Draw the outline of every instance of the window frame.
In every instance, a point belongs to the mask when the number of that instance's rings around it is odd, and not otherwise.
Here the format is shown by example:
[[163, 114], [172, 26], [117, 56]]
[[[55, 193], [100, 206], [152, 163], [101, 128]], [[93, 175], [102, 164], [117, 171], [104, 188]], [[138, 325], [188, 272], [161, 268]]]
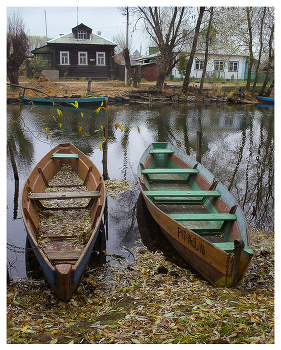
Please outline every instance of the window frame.
[[[60, 65], [70, 65], [70, 58], [69, 51], [60, 51]], [[62, 62], [65, 60], [65, 56], [63, 56], [63, 54], [67, 54], [67, 63]]]
[[[78, 65], [88, 65], [88, 52], [84, 51], [79, 51], [78, 54]], [[81, 63], [81, 54], [84, 55], [85, 53], [85, 57], [86, 63]]]
[[[230, 61], [229, 64], [228, 71], [231, 72], [238, 72], [239, 70], [239, 61]], [[236, 64], [237, 65], [237, 69], [232, 69], [231, 71], [230, 66], [232, 63], [233, 65]]]
[[[204, 68], [204, 64], [205, 60], [203, 59], [195, 59], [195, 70], [203, 70]], [[198, 62], [199, 66], [199, 68], [196, 67]], [[202, 69], [201, 67], [202, 64]]]
[[[78, 40], [86, 40], [87, 38], [87, 31], [85, 30], [78, 30], [77, 36], [78, 38]], [[81, 36], [83, 37], [80, 37]]]
[[[96, 52], [96, 65], [99, 66], [104, 66], [106, 65], [105, 56], [105, 52]], [[104, 63], [99, 63], [100, 59], [99, 55], [103, 55], [103, 59]]]
[[[214, 71], [216, 71], [223, 72], [225, 67], [225, 61], [221, 60], [214, 60]], [[216, 69], [216, 64], [218, 64], [220, 66], [222, 63], [222, 69]]]

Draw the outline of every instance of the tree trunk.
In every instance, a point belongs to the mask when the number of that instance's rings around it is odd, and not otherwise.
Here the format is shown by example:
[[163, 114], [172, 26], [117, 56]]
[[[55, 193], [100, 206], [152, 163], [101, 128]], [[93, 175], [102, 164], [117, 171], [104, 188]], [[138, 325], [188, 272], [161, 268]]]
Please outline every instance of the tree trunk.
[[199, 91], [199, 95], [202, 95], [203, 91], [204, 80], [205, 78], [207, 66], [208, 57], [209, 45], [209, 40], [211, 27], [213, 14], [213, 7], [211, 7], [210, 12], [210, 16], [209, 23], [206, 35], [206, 46], [205, 53], [203, 70], [201, 79]]
[[273, 80], [270, 86], [265, 94], [266, 97], [269, 97], [271, 93], [273, 88], [274, 88], [274, 80]]
[[266, 70], [266, 74], [264, 82], [261, 90], [259, 94], [261, 95], [259, 96], [263, 96], [265, 92], [266, 86], [268, 82], [270, 79], [270, 68], [273, 61], [272, 48], [272, 43], [274, 31], [274, 24], [271, 29], [271, 33], [269, 41], [269, 55], [268, 62]]
[[246, 7], [247, 17], [248, 24], [249, 38], [249, 50], [250, 58], [249, 56], [248, 74], [246, 87], [246, 91], [248, 91], [250, 90], [251, 74], [253, 63], [253, 52], [252, 41], [253, 41], [252, 34], [252, 29], [250, 15], [250, 8], [248, 7]]
[[258, 79], [259, 74], [259, 70], [261, 59], [262, 52], [263, 48], [263, 25], [264, 19], [266, 12], [266, 7], [264, 7], [263, 14], [261, 21], [260, 36], [260, 47], [258, 60], [256, 68], [256, 72], [254, 81], [253, 83], [252, 96], [255, 96], [255, 90]]
[[189, 82], [191, 69], [192, 67], [194, 57], [196, 49], [199, 32], [202, 20], [205, 7], [200, 7], [200, 11], [196, 26], [193, 41], [192, 47], [189, 59], [185, 76], [182, 89], [183, 93], [186, 93], [188, 89]]
[[19, 74], [18, 70], [17, 72], [15, 71], [13, 71], [8, 74], [9, 81], [10, 79], [10, 84], [19, 85]]
[[125, 64], [129, 74], [129, 76], [133, 81], [133, 87], [137, 88], [140, 81], [140, 77], [136, 74], [131, 66], [130, 61], [129, 52], [128, 48], [125, 48], [123, 52], [124, 57], [125, 61]]

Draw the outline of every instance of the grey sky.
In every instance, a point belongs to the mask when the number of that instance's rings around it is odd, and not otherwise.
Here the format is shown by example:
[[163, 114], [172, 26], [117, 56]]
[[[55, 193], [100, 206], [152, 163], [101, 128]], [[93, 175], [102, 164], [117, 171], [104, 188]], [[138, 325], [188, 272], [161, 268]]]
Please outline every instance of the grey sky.
[[[38, 7], [34, 6], [7, 6], [7, 16], [19, 13], [24, 22], [28, 35], [46, 36], [46, 29], [48, 38], [55, 38], [62, 34], [66, 34], [71, 32], [71, 29], [77, 25], [77, 15], [78, 17], [78, 24], [83, 23], [92, 29], [94, 33], [101, 32], [101, 36], [112, 41], [114, 36], [118, 34], [122, 35], [125, 39], [126, 29], [126, 16], [122, 14], [118, 7], [107, 6], [107, 7], [79, 7], [77, 12], [77, 6], [52, 7], [44, 6]], [[140, 47], [142, 44], [142, 54], [145, 53], [147, 40], [142, 39], [144, 34], [139, 30], [132, 33], [134, 22], [130, 17], [129, 38], [132, 42], [132, 49], [140, 51]], [[45, 13], [46, 15], [46, 22], [45, 19]], [[61, 4], [66, 2], [60, 2]]]

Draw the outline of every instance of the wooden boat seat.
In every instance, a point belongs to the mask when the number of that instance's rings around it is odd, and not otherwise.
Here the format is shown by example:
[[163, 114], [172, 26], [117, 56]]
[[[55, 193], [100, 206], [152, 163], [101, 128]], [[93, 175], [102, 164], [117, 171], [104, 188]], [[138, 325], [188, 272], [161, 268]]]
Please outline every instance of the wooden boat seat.
[[236, 221], [236, 216], [235, 214], [225, 213], [220, 213], [216, 214], [169, 214], [170, 217], [176, 221]]
[[216, 190], [212, 190], [214, 191], [144, 191], [144, 194], [148, 196], [149, 197], [206, 197], [220, 197], [221, 193]]
[[[100, 192], [98, 191], [83, 191], [81, 192], [75, 191], [71, 192], [62, 192], [40, 193], [30, 193], [28, 196], [29, 199], [35, 202], [39, 209], [56, 210], [62, 210], [83, 209], [89, 209], [93, 204], [96, 199], [100, 197]], [[90, 199], [89, 203], [85, 206], [77, 206], [59, 207], [61, 206], [55, 207], [47, 207], [43, 205], [40, 201], [43, 200], [54, 200], [52, 199], [59, 200], [80, 199], [84, 199], [82, 198], [88, 198]]]
[[151, 169], [147, 168], [148, 169], [142, 169], [141, 172], [143, 174], [195, 174], [199, 173], [199, 170], [197, 169], [189, 168], [183, 169], [185, 168], [155, 168]]
[[174, 152], [173, 150], [169, 149], [152, 149], [148, 152], [151, 154], [173, 154]]
[[100, 192], [98, 191], [84, 191], [82, 192], [75, 191], [71, 192], [61, 192], [41, 193], [30, 193], [28, 196], [30, 200], [38, 201], [39, 200], [48, 200], [55, 199], [60, 200], [88, 198], [96, 198], [100, 197]]
[[54, 153], [52, 156], [52, 158], [79, 158], [79, 155], [77, 154], [69, 153], [71, 154], [58, 153]]
[[234, 248], [234, 242], [220, 242], [218, 243], [213, 243], [215, 246], [227, 252], [233, 252]]
[[47, 258], [51, 261], [77, 261], [81, 255], [83, 251], [49, 251], [51, 252], [46, 252]]

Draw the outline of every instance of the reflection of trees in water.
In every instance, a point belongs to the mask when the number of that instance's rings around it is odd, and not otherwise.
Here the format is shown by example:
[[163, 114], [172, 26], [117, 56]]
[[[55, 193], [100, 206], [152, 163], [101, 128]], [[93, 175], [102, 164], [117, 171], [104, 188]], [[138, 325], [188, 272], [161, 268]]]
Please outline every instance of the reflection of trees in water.
[[[22, 108], [21, 105], [10, 105], [7, 114], [7, 140], [10, 141], [13, 149], [18, 170], [20, 176], [24, 173], [29, 171], [29, 167], [31, 166], [33, 158], [34, 152], [34, 147], [31, 136], [27, 134], [21, 120], [21, 112]], [[8, 155], [8, 170], [10, 166], [9, 154]]]
[[[228, 188], [236, 197], [246, 215], [247, 220], [252, 228], [274, 229], [274, 139], [274, 134], [273, 117], [268, 119], [267, 124], [262, 117], [259, 128], [259, 132], [253, 128], [253, 123], [248, 130], [242, 128], [242, 137], [238, 152], [234, 171], [229, 182]], [[258, 137], [259, 142], [254, 141], [254, 136]]]

